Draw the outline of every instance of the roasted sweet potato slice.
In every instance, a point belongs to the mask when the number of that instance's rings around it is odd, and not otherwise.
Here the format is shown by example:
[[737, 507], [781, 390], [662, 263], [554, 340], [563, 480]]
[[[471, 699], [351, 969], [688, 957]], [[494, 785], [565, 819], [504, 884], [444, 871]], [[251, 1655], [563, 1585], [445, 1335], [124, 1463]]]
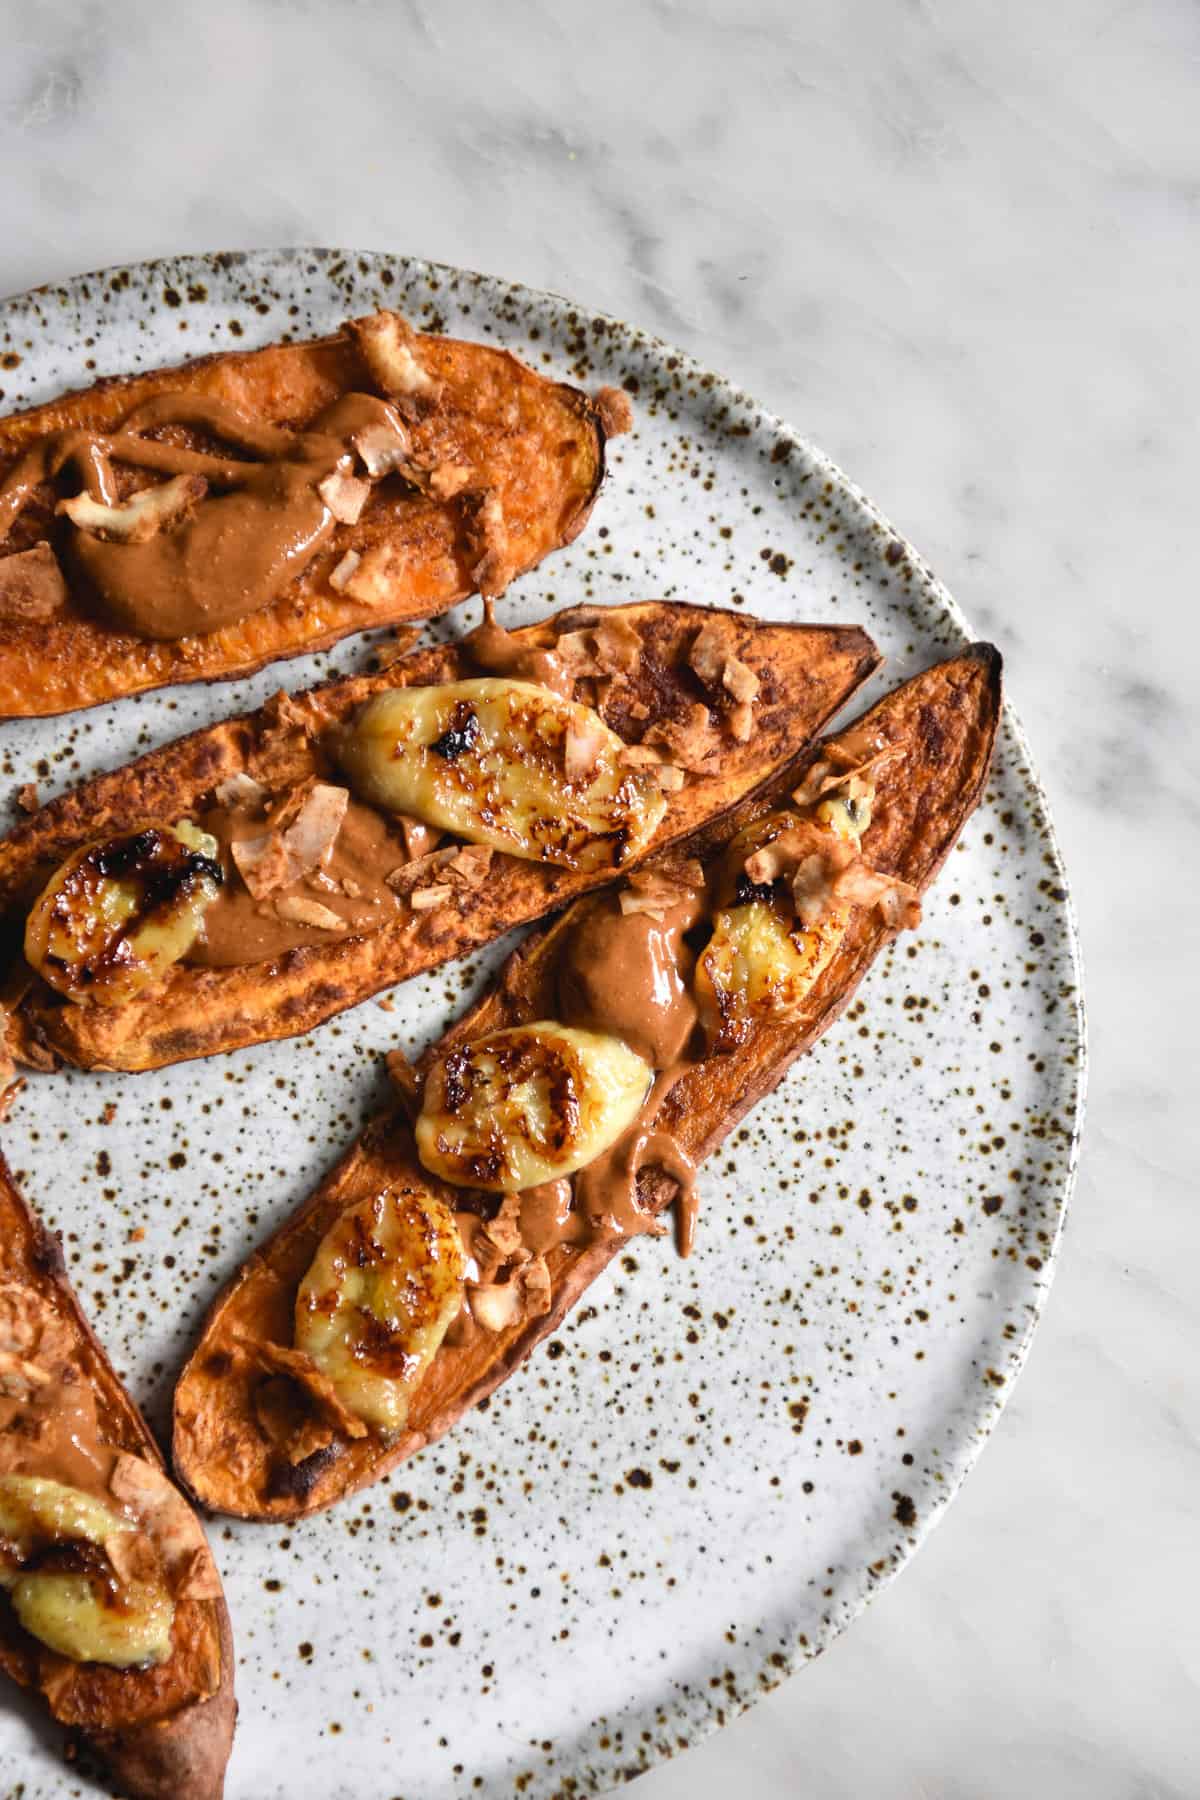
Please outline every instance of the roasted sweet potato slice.
[[[536, 373], [498, 347], [406, 332], [394, 346], [417, 370], [392, 370], [368, 328], [395, 320], [386, 313], [311, 342], [212, 356], [174, 368], [110, 380], [0, 421], [0, 717], [53, 715], [166, 684], [242, 676], [272, 660], [318, 649], [367, 628], [435, 615], [475, 591], [494, 593], [580, 532], [602, 483], [605, 435], [628, 424], [626, 396], [604, 393], [596, 400]], [[159, 523], [167, 535], [197, 508], [224, 507], [214, 476], [240, 481], [259, 449], [278, 452], [279, 427], [300, 434], [348, 394], [384, 395], [402, 415], [402, 451], [356, 432], [365, 476], [358, 486], [338, 480], [325, 494], [335, 525], [324, 514], [320, 548], [301, 568], [297, 560], [262, 605], [211, 630], [192, 623], [188, 635], [158, 637], [133, 629], [105, 587], [112, 566], [130, 547], [95, 551], [105, 538], [145, 539]], [[174, 474], [162, 520], [102, 508], [85, 489], [76, 521], [55, 509], [65, 489], [62, 470], [30, 483], [20, 466], [50, 438], [88, 480], [122, 504], [178, 465], [209, 471], [209, 497], [204, 473]], [[243, 441], [232, 448], [209, 428], [212, 407], [224, 408]], [[213, 602], [228, 614], [236, 582], [226, 578]], [[129, 422], [149, 449], [130, 450]], [[96, 476], [96, 444], [109, 472]]]
[[[420, 1182], [454, 1201], [417, 1162], [407, 1111], [400, 1106], [378, 1119], [299, 1211], [245, 1263], [216, 1303], [176, 1389], [174, 1449], [177, 1472], [206, 1506], [238, 1516], [282, 1521], [320, 1510], [373, 1482], [440, 1435], [507, 1376], [551, 1331], [624, 1240], [619, 1236], [556, 1245], [545, 1257], [549, 1291], [505, 1328], [442, 1344], [414, 1395], [406, 1430], [389, 1443], [376, 1433], [353, 1436], [327, 1423], [304, 1455], [282, 1454], [261, 1410], [262, 1345], [291, 1345], [296, 1292], [327, 1230], [353, 1206], [387, 1189]], [[893, 690], [852, 729], [853, 740], [896, 751], [881, 761], [873, 815], [861, 844], [873, 867], [922, 891], [934, 877], [982, 794], [1000, 711], [1000, 658], [990, 646], [978, 645]], [[857, 908], [831, 960], [814, 983], [799, 1017], [757, 1026], [737, 1049], [690, 1063], [652, 1119], [694, 1163], [700, 1163], [843, 1011], [868, 967], [896, 931], [877, 911]], [[607, 898], [592, 894], [522, 945], [487, 996], [455, 1025], [423, 1061], [426, 1068], [487, 1032], [554, 1015], [558, 956], [567, 934]], [[850, 740], [845, 732], [818, 745], [772, 787], [684, 848], [713, 868], [734, 833], [775, 808], [813, 764]], [[652, 1215], [676, 1198], [678, 1184], [651, 1160], [638, 1176], [637, 1201]]]
[[22, 1382], [46, 1383], [94, 1430], [104, 1458], [113, 1451], [126, 1483], [134, 1477], [170, 1510], [163, 1517], [187, 1561], [187, 1574], [176, 1600], [170, 1654], [155, 1666], [118, 1668], [97, 1662], [77, 1662], [46, 1647], [21, 1626], [6, 1594], [0, 1596], [0, 1669], [39, 1697], [68, 1732], [68, 1754], [94, 1763], [135, 1800], [220, 1800], [234, 1726], [234, 1656], [229, 1620], [216, 1568], [191, 1509], [167, 1481], [158, 1448], [85, 1319], [68, 1280], [58, 1240], [41, 1226], [19, 1194], [0, 1157], [0, 1471], [38, 1475], [41, 1436], [31, 1437], [31, 1416], [23, 1410]]
[[[18, 1059], [41, 1067], [57, 1059], [82, 1067], [141, 1070], [303, 1032], [380, 990], [533, 920], [611, 877], [609, 870], [571, 870], [496, 853], [486, 879], [472, 886], [472, 869], [444, 868], [450, 846], [413, 859], [399, 910], [382, 928], [325, 942], [309, 941], [267, 960], [225, 968], [178, 963], [159, 985], [119, 1006], [74, 1003], [32, 974], [21, 953], [23, 923], [39, 887], [53, 868], [89, 842], [196, 813], [219, 786], [247, 776], [270, 787], [301, 780], [323, 767], [318, 741], [370, 699], [402, 686], [446, 683], [473, 672], [472, 653], [465, 642], [413, 652], [379, 674], [339, 680], [194, 733], [59, 798], [22, 822], [0, 848], [0, 940], [7, 948], [8, 1049]], [[651, 602], [603, 609], [576, 609], [504, 637], [506, 650], [519, 657], [552, 656], [581, 671], [574, 691], [594, 701], [616, 734], [679, 780], [645, 855], [696, 831], [763, 784], [829, 719], [879, 663], [872, 641], [858, 628], [773, 624], [684, 604]], [[755, 689], [753, 701], [737, 700], [723, 677], [727, 663], [742, 693]], [[706, 658], [718, 641], [726, 647], [711, 667]]]

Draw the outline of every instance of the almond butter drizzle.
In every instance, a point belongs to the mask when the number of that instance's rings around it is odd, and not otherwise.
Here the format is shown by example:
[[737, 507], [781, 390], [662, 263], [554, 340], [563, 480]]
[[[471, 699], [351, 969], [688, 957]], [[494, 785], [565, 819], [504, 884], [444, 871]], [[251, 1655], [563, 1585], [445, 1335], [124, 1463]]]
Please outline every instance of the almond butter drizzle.
[[552, 647], [530, 648], [495, 620], [493, 599], [484, 597], [484, 620], [463, 638], [463, 646], [474, 664], [484, 672], [531, 682], [544, 687], [569, 700], [574, 695], [575, 677], [562, 656]]

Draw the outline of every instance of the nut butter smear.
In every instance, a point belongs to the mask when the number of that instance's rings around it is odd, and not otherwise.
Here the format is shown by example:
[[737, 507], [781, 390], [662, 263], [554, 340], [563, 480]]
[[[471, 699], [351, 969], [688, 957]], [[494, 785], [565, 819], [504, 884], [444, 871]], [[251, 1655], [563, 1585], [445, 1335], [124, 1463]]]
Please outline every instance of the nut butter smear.
[[561, 654], [553, 648], [530, 648], [495, 620], [493, 600], [484, 597], [484, 619], [463, 639], [463, 645], [477, 667], [485, 673], [510, 676], [542, 686], [568, 700], [574, 696], [575, 678]]
[[386, 876], [408, 860], [404, 845], [383, 814], [350, 797], [335, 839], [317, 867], [284, 893], [302, 893], [331, 915], [324, 927], [282, 917], [271, 900], [257, 900], [237, 874], [232, 862], [231, 847], [264, 832], [264, 821], [249, 810], [223, 806], [203, 815], [203, 828], [218, 840], [226, 879], [216, 900], [206, 909], [202, 933], [187, 954], [187, 963], [208, 968], [233, 967], [267, 961], [304, 945], [334, 942], [342, 937], [379, 930], [400, 910], [397, 895], [387, 884]]
[[[257, 423], [224, 401], [196, 394], [164, 394], [133, 412], [117, 433], [105, 435], [72, 428], [47, 437], [25, 454], [0, 486], [0, 543], [38, 486], [70, 466], [79, 476], [84, 496], [105, 511], [80, 512], [67, 549], [88, 577], [105, 612], [114, 622], [149, 639], [171, 640], [212, 632], [264, 608], [306, 567], [332, 536], [340, 519], [353, 523], [367, 496], [367, 483], [352, 476], [356, 438], [385, 432], [399, 450], [408, 440], [396, 409], [370, 393], [348, 393], [337, 400], [302, 433]], [[141, 489], [132, 498], [162, 496], [163, 508], [148, 507], [140, 520], [124, 514], [115, 462], [175, 477], [163, 489]], [[211, 454], [144, 433], [183, 429], [232, 447], [235, 457]], [[74, 517], [78, 502], [64, 501], [57, 509]]]

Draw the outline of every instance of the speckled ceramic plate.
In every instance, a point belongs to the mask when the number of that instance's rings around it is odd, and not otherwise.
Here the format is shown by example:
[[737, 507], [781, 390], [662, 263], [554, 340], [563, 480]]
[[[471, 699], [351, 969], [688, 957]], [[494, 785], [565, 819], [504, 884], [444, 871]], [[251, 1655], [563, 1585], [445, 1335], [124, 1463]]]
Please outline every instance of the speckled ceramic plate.
[[[826, 1645], [916, 1550], [979, 1452], [1020, 1366], [1048, 1286], [1074, 1162], [1084, 1082], [1078, 958], [1065, 877], [1023, 738], [1008, 715], [987, 797], [929, 899], [924, 925], [877, 965], [849, 1013], [705, 1170], [698, 1252], [688, 1263], [645, 1239], [611, 1266], [561, 1332], [495, 1398], [388, 1482], [328, 1515], [290, 1529], [213, 1525], [239, 1649], [240, 1724], [229, 1776], [230, 1800], [407, 1800], [595, 1794], [707, 1733]], [[308, 251], [181, 259], [89, 277], [8, 302], [0, 311], [0, 405], [6, 410], [112, 372], [328, 329], [349, 312], [398, 305], [425, 328], [489, 336], [558, 374], [625, 385], [637, 400], [638, 429], [612, 446], [611, 477], [587, 531], [512, 592], [505, 616], [521, 622], [557, 602], [672, 596], [740, 606], [767, 617], [863, 622], [887, 652], [889, 683], [955, 648], [969, 636], [962, 615], [916, 554], [836, 468], [743, 394], [632, 328], [504, 282], [380, 255]], [[62, 1076], [31, 1081], [3, 1135], [26, 1194], [63, 1235], [74, 1279], [98, 1329], [156, 1426], [165, 1423], [172, 1378], [216, 1287], [337, 1157], [380, 1093], [379, 1053], [433, 1037], [483, 964], [408, 984], [389, 1013], [369, 1002], [309, 1038], [141, 1077]], [[65, 720], [0, 726], [6, 784], [38, 779], [44, 793], [274, 691], [280, 667], [239, 685], [177, 690]], [[30, 1800], [79, 1790], [25, 1714], [0, 1712], [0, 1770]], [[363, 639], [282, 671], [294, 685], [364, 663]], [[435, 628], [460, 629], [474, 607]]]

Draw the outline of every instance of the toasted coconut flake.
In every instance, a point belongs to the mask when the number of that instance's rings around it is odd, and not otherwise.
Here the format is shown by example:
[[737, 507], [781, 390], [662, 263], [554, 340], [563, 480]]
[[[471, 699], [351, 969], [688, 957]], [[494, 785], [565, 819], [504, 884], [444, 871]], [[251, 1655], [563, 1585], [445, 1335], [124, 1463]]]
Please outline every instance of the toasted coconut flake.
[[37, 784], [33, 782], [24, 783], [16, 792], [16, 804], [19, 809], [30, 815], [39, 809], [39, 792]]
[[538, 1318], [550, 1312], [552, 1303], [552, 1283], [545, 1257], [540, 1255], [534, 1258], [521, 1269], [519, 1274], [524, 1296], [524, 1313], [527, 1318]]
[[874, 869], [864, 861], [856, 860], [845, 867], [834, 884], [837, 900], [869, 908], [877, 907], [888, 926], [900, 929], [914, 929], [920, 922], [922, 914], [920, 897], [916, 889], [898, 878]]
[[623, 916], [640, 915], [647, 915], [662, 923], [674, 902], [664, 894], [651, 892], [640, 892], [632, 890], [622, 890], [619, 895], [619, 906]]
[[75, 1350], [74, 1336], [55, 1309], [21, 1282], [0, 1282], [0, 1348], [49, 1370], [58, 1377], [70, 1368]]
[[329, 585], [336, 593], [345, 591], [362, 560], [361, 553], [348, 549], [331, 571], [328, 578]]
[[337, 839], [349, 801], [349, 790], [321, 782], [288, 795], [266, 831], [231, 843], [231, 855], [249, 891], [257, 899], [265, 899], [282, 888], [290, 887], [319, 865]]
[[806, 822], [784, 831], [747, 857], [744, 864], [745, 873], [751, 882], [757, 885], [772, 883], [782, 875], [794, 873], [805, 858], [815, 855], [819, 858], [838, 857], [838, 866], [843, 866], [846, 859], [854, 854], [853, 847]]
[[676, 906], [705, 887], [705, 875], [702, 866], [694, 859], [664, 868], [649, 868], [631, 872], [619, 893], [618, 902], [623, 915], [646, 914], [662, 920]]
[[585, 782], [594, 772], [608, 738], [599, 719], [589, 714], [571, 714], [564, 738], [564, 770], [568, 782]]
[[141, 1457], [121, 1452], [110, 1476], [108, 1485], [115, 1498], [134, 1512], [164, 1560], [176, 1597], [194, 1599], [218, 1599], [223, 1591], [199, 1522], [191, 1508], [163, 1473]]
[[348, 524], [357, 523], [370, 493], [370, 482], [336, 470], [318, 484], [317, 491], [328, 510], [338, 522]]
[[301, 731], [307, 734], [308, 726], [308, 716], [304, 710], [286, 690], [280, 689], [265, 702], [263, 710], [274, 727], [282, 730]]
[[471, 569], [471, 575], [481, 595], [495, 597], [503, 593], [513, 577], [515, 569], [510, 560], [508, 532], [499, 495], [494, 489], [465, 492], [459, 497], [465, 513], [471, 555], [477, 558]]
[[666, 793], [672, 793], [680, 791], [684, 786], [686, 778], [684, 770], [672, 764], [663, 763], [654, 770], [655, 778], [661, 790]]
[[287, 922], [325, 930], [342, 930], [346, 923], [336, 912], [308, 896], [296, 894], [286, 894], [275, 901], [275, 911], [278, 917]]
[[470, 1287], [468, 1293], [470, 1308], [475, 1321], [482, 1329], [494, 1333], [502, 1332], [518, 1322], [522, 1316], [521, 1289], [517, 1281], [513, 1280], [504, 1284]]
[[403, 470], [411, 453], [410, 439], [399, 417], [389, 413], [388, 419], [375, 422], [352, 435], [350, 440], [371, 479], [380, 479], [395, 470]]
[[793, 792], [793, 797], [802, 807], [814, 804], [827, 793], [841, 788], [849, 798], [857, 799], [874, 794], [879, 773], [887, 764], [903, 753], [904, 745], [900, 743], [877, 749], [864, 760], [848, 764], [832, 760], [817, 760], [808, 770], [801, 785]]
[[673, 761], [687, 770], [699, 772], [705, 770], [719, 751], [719, 741], [711, 723], [708, 708], [696, 701], [689, 709], [684, 720], [668, 720], [652, 727], [644, 740], [647, 745], [663, 744], [667, 749]]
[[396, 814], [396, 820], [400, 824], [407, 854], [410, 861], [415, 861], [427, 855], [435, 849], [442, 834], [437, 828], [406, 814]]
[[747, 664], [735, 656], [731, 656], [725, 663], [722, 676], [723, 686], [738, 704], [750, 704], [757, 698], [760, 691], [760, 682], [758, 677]]
[[730, 734], [736, 742], [745, 743], [751, 740], [754, 730], [754, 712], [752, 704], [745, 702], [738, 702], [727, 715], [727, 722]]
[[577, 678], [600, 673], [600, 667], [596, 659], [591, 631], [582, 629], [563, 633], [556, 638], [554, 647], [557, 654]]
[[431, 911], [445, 904], [453, 898], [454, 890], [450, 884], [440, 883], [412, 890], [408, 897], [410, 905], [414, 912], [426, 912]]
[[139, 1580], [152, 1580], [160, 1575], [162, 1564], [148, 1535], [140, 1531], [120, 1530], [103, 1539], [103, 1547], [110, 1565], [121, 1582], [126, 1584]]
[[373, 606], [382, 606], [390, 600], [393, 589], [390, 552], [385, 546], [378, 545], [361, 556], [355, 568], [344, 582], [342, 591], [361, 603]]
[[496, 1216], [484, 1226], [479, 1236], [486, 1239], [503, 1260], [521, 1256], [525, 1249], [520, 1228], [520, 1194], [504, 1194], [500, 1209]]
[[278, 889], [287, 885], [290, 879], [289, 862], [280, 835], [264, 832], [250, 837], [233, 841], [230, 847], [232, 858], [247, 888], [255, 898], [264, 899]]
[[604, 620], [593, 629], [592, 636], [597, 663], [603, 672], [630, 674], [637, 670], [644, 653], [644, 645], [641, 635], [635, 626], [626, 619], [614, 618]]
[[39, 622], [52, 618], [67, 602], [67, 587], [54, 551], [48, 543], [42, 541], [26, 551], [8, 554], [0, 559], [0, 620], [12, 622]]
[[622, 766], [633, 768], [660, 768], [666, 764], [666, 757], [663, 750], [651, 744], [626, 744], [619, 754], [619, 760]]
[[305, 873], [325, 859], [339, 835], [349, 803], [349, 789], [326, 783], [315, 783], [305, 797], [302, 805], [287, 833], [288, 850], [301, 861]]
[[414, 349], [419, 338], [410, 325], [396, 313], [381, 312], [374, 315], [350, 322], [349, 329], [375, 382], [386, 394], [401, 399], [429, 404], [435, 402], [441, 392], [440, 383], [423, 368]]
[[467, 845], [457, 851], [446, 865], [447, 872], [461, 880], [471, 889], [481, 888], [487, 877], [493, 854], [491, 846]]
[[879, 909], [888, 925], [898, 928], [911, 928], [920, 922], [921, 910], [918, 890], [898, 878], [871, 867], [856, 844], [832, 835], [805, 819], [747, 857], [743, 868], [753, 884], [771, 883], [783, 876], [790, 877], [792, 900], [799, 922], [811, 928], [834, 909], [854, 905]]
[[424, 484], [432, 496], [438, 499], [447, 500], [461, 494], [469, 485], [473, 477], [471, 467], [451, 461], [445, 461], [430, 468], [424, 478]]
[[267, 788], [243, 771], [236, 771], [216, 786], [214, 796], [219, 805], [237, 810], [254, 810], [264, 806], [267, 798]]
[[610, 386], [601, 387], [595, 398], [595, 404], [605, 436], [611, 438], [632, 431], [634, 420], [633, 407], [628, 395], [624, 390]]
[[689, 665], [706, 685], [715, 687], [719, 685], [730, 653], [733, 634], [730, 622], [718, 616], [704, 622], [693, 641], [688, 654]]
[[134, 544], [147, 541], [162, 531], [179, 523], [190, 514], [208, 491], [208, 482], [199, 475], [178, 475], [159, 485], [139, 491], [122, 504], [109, 507], [91, 497], [86, 491], [58, 503], [55, 511], [68, 517], [77, 527], [108, 539]]

